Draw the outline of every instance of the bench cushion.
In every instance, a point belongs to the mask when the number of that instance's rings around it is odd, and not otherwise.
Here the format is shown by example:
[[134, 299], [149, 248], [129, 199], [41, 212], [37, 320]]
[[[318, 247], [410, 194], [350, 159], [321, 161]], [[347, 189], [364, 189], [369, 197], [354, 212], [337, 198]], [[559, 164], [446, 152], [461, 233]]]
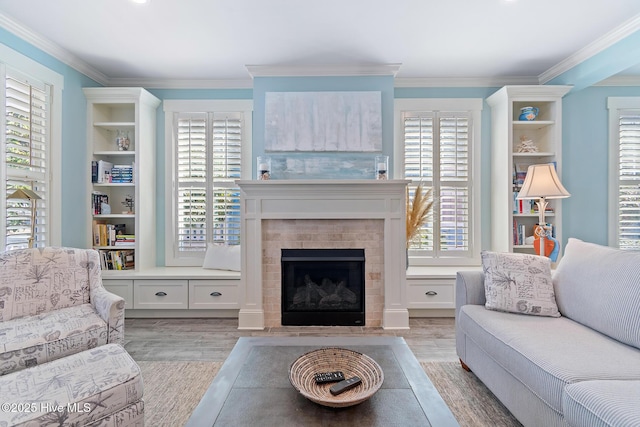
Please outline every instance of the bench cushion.
[[107, 343], [107, 326], [104, 320], [100, 318], [91, 304], [79, 305], [43, 313], [38, 315], [17, 318], [0, 323], [0, 375], [48, 362], [81, 351], [103, 345]]
[[595, 427], [606, 427], [615, 426], [640, 427], [640, 381], [603, 380], [601, 381], [588, 381], [567, 385], [563, 398], [563, 413], [569, 426], [576, 427], [586, 426]]
[[[122, 346], [115, 344], [108, 344], [27, 369], [0, 377], [0, 393], [6, 406], [15, 405], [15, 411], [0, 411], [0, 425], [24, 426], [29, 425], [84, 425], [110, 416], [127, 408], [141, 400], [143, 393], [143, 386], [140, 368]], [[142, 405], [138, 405], [133, 409], [129, 409], [127, 415], [130, 421], [143, 418]]]

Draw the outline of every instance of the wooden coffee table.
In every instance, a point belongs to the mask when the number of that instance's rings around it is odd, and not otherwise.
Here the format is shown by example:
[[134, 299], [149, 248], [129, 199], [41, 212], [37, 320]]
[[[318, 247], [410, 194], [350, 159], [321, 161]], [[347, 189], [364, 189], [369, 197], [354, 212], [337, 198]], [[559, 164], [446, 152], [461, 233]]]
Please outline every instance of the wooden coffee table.
[[[434, 426], [439, 427], [458, 426], [457, 422], [404, 340], [398, 337], [242, 337], [237, 343], [187, 423], [188, 427], [215, 426], [275, 426], [282, 427], [303, 425], [307, 427], [333, 425], [368, 426]], [[384, 372], [384, 381], [382, 386], [372, 397], [360, 404], [344, 408], [333, 408], [320, 405], [309, 400], [296, 391], [289, 381], [288, 368], [302, 354], [322, 347], [342, 347], [366, 354], [377, 362]]]

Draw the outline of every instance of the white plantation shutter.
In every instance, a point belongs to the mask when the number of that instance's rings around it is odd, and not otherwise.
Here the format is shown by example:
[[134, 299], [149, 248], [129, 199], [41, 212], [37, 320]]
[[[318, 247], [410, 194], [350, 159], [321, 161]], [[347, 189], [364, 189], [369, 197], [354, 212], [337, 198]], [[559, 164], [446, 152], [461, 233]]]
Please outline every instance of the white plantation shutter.
[[469, 256], [471, 231], [470, 222], [471, 167], [470, 142], [471, 118], [467, 112], [455, 112], [451, 113], [429, 111], [425, 112], [407, 112], [403, 113], [404, 141], [404, 156], [405, 178], [412, 181], [409, 188], [411, 198], [419, 182], [426, 188], [433, 188], [432, 196], [436, 202], [431, 218], [423, 228], [419, 239], [411, 244], [412, 254], [425, 255], [434, 257], [451, 256]]
[[[36, 202], [35, 246], [43, 246], [47, 244], [48, 237], [47, 222], [48, 191], [47, 184], [48, 155], [50, 148], [50, 86], [23, 77], [16, 73], [7, 73], [5, 80], [5, 153], [6, 175], [5, 190], [7, 196], [20, 187], [35, 191], [42, 199]], [[6, 250], [27, 247], [31, 229], [31, 201], [7, 198], [6, 211], [5, 246]]]
[[239, 192], [234, 181], [240, 178], [241, 165], [242, 117], [240, 113], [176, 113], [176, 156], [176, 243], [178, 252], [192, 251], [199, 252], [205, 251], [207, 242], [231, 244], [239, 244], [240, 216]]
[[621, 249], [640, 250], [640, 111], [621, 111], [619, 118], [619, 133], [618, 156], [619, 167], [618, 188], [618, 244]]

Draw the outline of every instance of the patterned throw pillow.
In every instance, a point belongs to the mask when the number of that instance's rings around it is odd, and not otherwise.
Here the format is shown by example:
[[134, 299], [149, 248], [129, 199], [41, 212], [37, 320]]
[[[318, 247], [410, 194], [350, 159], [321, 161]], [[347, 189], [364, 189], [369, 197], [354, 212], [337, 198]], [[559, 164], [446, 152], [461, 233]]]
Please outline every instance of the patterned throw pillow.
[[492, 310], [541, 316], [560, 317], [555, 297], [551, 274], [551, 264], [549, 258], [535, 255], [482, 251], [481, 255], [485, 281], [486, 308]]

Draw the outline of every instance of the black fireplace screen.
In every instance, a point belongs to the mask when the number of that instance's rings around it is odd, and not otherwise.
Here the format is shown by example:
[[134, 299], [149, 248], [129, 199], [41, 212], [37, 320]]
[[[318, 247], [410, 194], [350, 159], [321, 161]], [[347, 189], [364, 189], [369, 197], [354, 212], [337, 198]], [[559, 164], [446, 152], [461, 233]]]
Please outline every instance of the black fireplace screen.
[[365, 300], [364, 249], [282, 249], [282, 325], [332, 325], [344, 326], [365, 324]]

